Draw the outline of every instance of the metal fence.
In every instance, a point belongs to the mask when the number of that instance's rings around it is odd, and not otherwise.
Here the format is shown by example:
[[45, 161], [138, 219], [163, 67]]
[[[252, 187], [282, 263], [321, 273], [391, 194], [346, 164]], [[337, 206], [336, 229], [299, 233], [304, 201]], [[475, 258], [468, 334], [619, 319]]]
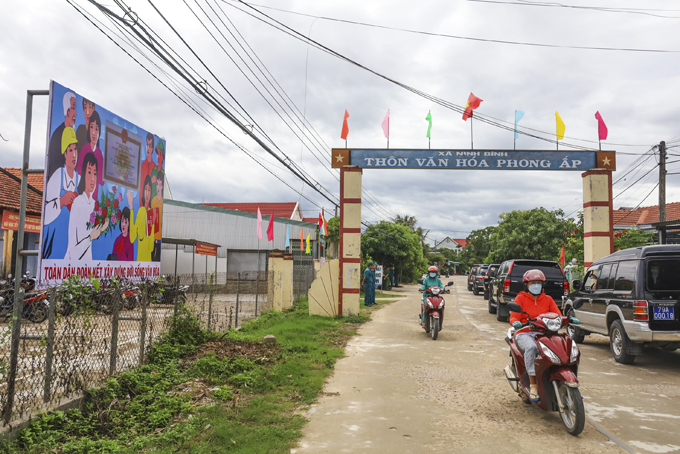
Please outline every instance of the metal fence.
[[144, 363], [149, 347], [168, 330], [171, 317], [182, 302], [195, 313], [203, 327], [219, 332], [224, 332], [272, 308], [268, 298], [269, 272], [245, 273], [222, 273], [207, 275], [184, 275], [156, 282], [128, 281], [117, 284], [99, 281], [95, 284], [67, 286], [25, 293], [24, 298], [14, 298], [15, 306], [0, 319], [0, 405], [4, 425], [23, 419], [76, 395], [88, 388], [100, 385], [113, 375]]

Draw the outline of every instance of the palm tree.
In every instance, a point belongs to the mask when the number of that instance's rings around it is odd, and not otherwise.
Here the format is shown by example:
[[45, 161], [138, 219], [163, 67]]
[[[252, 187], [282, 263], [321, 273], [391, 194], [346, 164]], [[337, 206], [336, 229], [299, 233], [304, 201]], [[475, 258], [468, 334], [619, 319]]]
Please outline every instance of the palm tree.
[[417, 218], [414, 216], [410, 216], [404, 215], [406, 216], [396, 215], [392, 220], [393, 223], [401, 225], [404, 225], [415, 231], [415, 226], [417, 223]]
[[418, 236], [423, 247], [425, 247], [427, 238], [430, 231], [430, 229], [426, 230], [421, 227], [417, 227], [414, 231]]

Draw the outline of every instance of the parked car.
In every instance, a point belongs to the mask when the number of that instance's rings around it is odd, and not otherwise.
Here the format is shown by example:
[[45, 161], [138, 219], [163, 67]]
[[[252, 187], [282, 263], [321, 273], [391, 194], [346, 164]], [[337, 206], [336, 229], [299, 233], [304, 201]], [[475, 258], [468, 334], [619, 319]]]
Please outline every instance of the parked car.
[[488, 309], [490, 314], [496, 314], [498, 321], [508, 322], [509, 318], [509, 311], [507, 307], [507, 303], [513, 302], [518, 293], [524, 290], [523, 276], [526, 271], [533, 269], [539, 269], [545, 274], [546, 278], [544, 285], [544, 292], [555, 300], [556, 304], [561, 305], [562, 297], [569, 294], [569, 284], [559, 264], [554, 261], [550, 261], [526, 259], [511, 259], [502, 263], [490, 285], [491, 289], [488, 301]]
[[467, 287], [468, 291], [472, 291], [473, 289], [473, 283], [475, 279], [476, 273], [479, 266], [480, 265], [476, 264], [471, 267], [471, 268], [468, 275], [467, 282]]
[[485, 264], [483, 265], [479, 265], [475, 274], [473, 282], [473, 288], [472, 290], [474, 295], [480, 295], [480, 290], [483, 291], [484, 287], [484, 280], [485, 274], [489, 266], [489, 265]]
[[500, 265], [501, 264], [490, 264], [485, 273], [483, 281], [484, 289], [484, 299], [487, 300], [489, 299], [489, 294], [490, 284], [492, 279], [496, 274]]
[[[622, 250], [596, 261], [588, 268], [583, 281], [575, 280], [573, 284], [575, 291], [564, 302], [564, 313], [576, 316], [581, 322], [581, 326], [568, 330], [571, 337], [580, 344], [588, 334], [595, 333], [609, 336], [612, 354], [618, 363], [631, 364], [637, 355], [642, 354], [644, 346], [660, 347], [672, 351], [680, 347], [680, 245], [655, 245]], [[580, 300], [584, 300], [583, 306], [574, 311], [573, 304]]]

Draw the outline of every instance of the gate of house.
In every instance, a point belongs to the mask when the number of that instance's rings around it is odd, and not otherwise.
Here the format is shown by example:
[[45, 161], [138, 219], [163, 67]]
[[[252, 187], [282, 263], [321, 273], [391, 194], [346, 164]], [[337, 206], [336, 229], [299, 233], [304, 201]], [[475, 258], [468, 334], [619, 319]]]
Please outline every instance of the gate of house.
[[361, 225], [362, 179], [363, 169], [455, 169], [581, 171], [583, 180], [584, 244], [584, 262], [587, 267], [595, 260], [613, 252], [612, 191], [612, 171], [616, 170], [615, 151], [510, 150], [355, 149], [332, 149], [332, 166], [340, 169], [340, 221], [338, 314], [356, 314], [359, 310], [360, 282], [363, 275], [360, 268], [361, 256]]
[[300, 250], [300, 239], [291, 239], [291, 250], [293, 258], [293, 287], [294, 299], [296, 299], [307, 296], [307, 293], [314, 279], [314, 262], [312, 254], [306, 254], [304, 250]]

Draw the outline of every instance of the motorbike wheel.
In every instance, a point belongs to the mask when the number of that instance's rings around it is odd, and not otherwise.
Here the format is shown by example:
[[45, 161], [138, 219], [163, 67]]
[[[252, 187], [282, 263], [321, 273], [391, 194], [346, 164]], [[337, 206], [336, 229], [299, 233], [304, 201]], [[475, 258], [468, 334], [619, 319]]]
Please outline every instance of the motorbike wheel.
[[42, 301], [40, 301], [31, 305], [30, 309], [30, 313], [28, 317], [31, 322], [37, 323], [41, 323], [47, 319], [48, 313], [48, 306]]
[[430, 321], [431, 335], [433, 340], [436, 340], [438, 336], [439, 330], [439, 319], [434, 317], [431, 317]]
[[577, 436], [583, 431], [585, 423], [585, 411], [582, 397], [579, 390], [568, 386], [563, 382], [558, 387], [558, 392], [561, 399], [566, 408], [559, 410], [561, 418], [568, 431], [571, 435]]

